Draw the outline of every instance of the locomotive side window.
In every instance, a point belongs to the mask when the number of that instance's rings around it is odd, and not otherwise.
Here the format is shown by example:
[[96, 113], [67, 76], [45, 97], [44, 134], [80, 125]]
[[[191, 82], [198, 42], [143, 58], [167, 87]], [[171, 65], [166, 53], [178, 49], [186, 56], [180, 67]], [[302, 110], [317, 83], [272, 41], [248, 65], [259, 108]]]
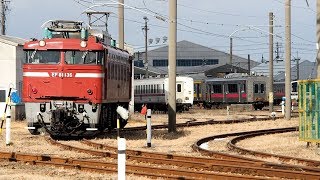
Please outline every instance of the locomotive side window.
[[48, 51], [43, 51], [36, 50], [32, 51], [26, 51], [26, 58], [24, 63], [39, 64], [58, 64], [60, 61], [60, 51], [54, 51], [56, 50]]
[[68, 64], [102, 64], [104, 57], [103, 53], [102, 51], [97, 52], [85, 51], [66, 51], [65, 54], [65, 62]]
[[231, 93], [237, 93], [238, 91], [238, 84], [228, 84], [228, 92]]

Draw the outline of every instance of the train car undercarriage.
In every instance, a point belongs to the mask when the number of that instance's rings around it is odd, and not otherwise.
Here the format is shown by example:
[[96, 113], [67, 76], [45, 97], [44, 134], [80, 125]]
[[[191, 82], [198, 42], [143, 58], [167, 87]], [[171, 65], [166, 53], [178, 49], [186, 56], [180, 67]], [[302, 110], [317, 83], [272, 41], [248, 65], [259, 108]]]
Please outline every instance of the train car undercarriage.
[[[60, 106], [52, 105], [53, 101], [49, 103], [30, 103], [29, 106], [33, 108], [40, 107], [37, 114], [30, 114], [33, 112], [27, 112], [28, 124], [28, 128], [30, 133], [34, 135], [40, 134], [40, 131], [44, 131], [48, 133], [52, 138], [59, 139], [82, 138], [86, 137], [87, 138], [93, 137], [102, 132], [116, 128], [117, 128], [117, 119], [119, 119], [120, 128], [123, 128], [127, 123], [127, 119], [123, 119], [117, 112], [118, 104], [106, 104], [98, 105], [80, 104], [76, 104], [72, 102], [68, 102], [60, 103]], [[45, 109], [49, 106], [49, 110]], [[34, 116], [37, 118], [32, 118]], [[91, 107], [90, 109], [87, 107]]]

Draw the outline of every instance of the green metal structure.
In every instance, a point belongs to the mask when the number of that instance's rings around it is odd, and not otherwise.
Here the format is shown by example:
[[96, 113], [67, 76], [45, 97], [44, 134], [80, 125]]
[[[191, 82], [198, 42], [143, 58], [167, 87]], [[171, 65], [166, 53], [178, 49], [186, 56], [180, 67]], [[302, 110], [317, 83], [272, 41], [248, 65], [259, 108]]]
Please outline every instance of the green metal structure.
[[320, 79], [315, 79], [313, 80], [304, 80], [298, 81], [298, 92], [299, 114], [299, 140], [303, 141], [310, 142], [320, 143], [320, 134], [319, 129], [320, 113]]

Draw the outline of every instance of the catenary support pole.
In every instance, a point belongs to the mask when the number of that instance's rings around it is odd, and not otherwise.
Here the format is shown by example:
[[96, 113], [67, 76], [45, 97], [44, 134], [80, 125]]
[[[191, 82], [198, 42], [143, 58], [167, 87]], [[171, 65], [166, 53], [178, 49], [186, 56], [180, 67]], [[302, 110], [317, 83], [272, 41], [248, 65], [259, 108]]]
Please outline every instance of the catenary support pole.
[[317, 59], [317, 78], [320, 78], [320, 43], [319, 45], [320, 41], [320, 1], [318, 0], [316, 2], [317, 9], [316, 20], [316, 37], [317, 43], [316, 41], [317, 45], [317, 57], [316, 55]]
[[119, 47], [120, 49], [124, 49], [124, 6], [121, 4], [124, 4], [124, 0], [119, 0], [118, 11], [119, 15], [118, 15], [119, 17], [119, 21], [118, 19], [119, 23]]
[[118, 141], [118, 180], [125, 180], [126, 178], [126, 173], [125, 175], [126, 171], [126, 140], [123, 138], [119, 138]]
[[248, 54], [248, 74], [250, 77], [251, 73], [251, 65], [250, 54]]
[[148, 109], [147, 112], [147, 147], [151, 147], [151, 109]]
[[269, 14], [269, 112], [272, 113], [274, 111], [273, 106], [274, 101], [273, 88], [273, 84], [274, 80], [273, 75], [273, 14], [271, 11]]
[[149, 65], [148, 58], [148, 29], [149, 31], [148, 26], [148, 19], [146, 16], [143, 18], [145, 21], [145, 27], [144, 25], [143, 29], [145, 32], [145, 65], [144, 63], [146, 70], [145, 77], [148, 78], [149, 78], [149, 74], [148, 65]]
[[291, 118], [291, 0], [286, 0], [285, 3], [285, 49], [285, 95], [286, 98], [285, 103], [285, 118], [286, 120], [290, 120]]
[[177, 0], [170, 0], [169, 3], [169, 58], [168, 56], [169, 64], [168, 68], [169, 82], [168, 103], [168, 120], [169, 118], [168, 127], [168, 131], [171, 132], [176, 132], [176, 56], [177, 42], [176, 44], [177, 38]]
[[230, 55], [229, 64], [232, 65], [232, 60], [233, 62], [232, 58], [233, 60], [233, 39], [234, 38], [230, 37]]

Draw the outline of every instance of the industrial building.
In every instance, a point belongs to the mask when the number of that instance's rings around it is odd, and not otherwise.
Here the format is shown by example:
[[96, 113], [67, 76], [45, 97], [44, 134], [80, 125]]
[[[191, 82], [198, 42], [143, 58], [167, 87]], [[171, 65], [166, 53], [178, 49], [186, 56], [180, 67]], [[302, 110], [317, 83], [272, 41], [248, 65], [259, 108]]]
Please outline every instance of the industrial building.
[[[229, 62], [230, 58], [230, 54], [207, 47], [188, 41], [184, 40], [177, 43], [177, 55], [176, 60], [177, 74], [180, 75], [193, 74], [202, 73], [211, 69], [218, 69]], [[158, 48], [154, 49], [147, 52], [147, 62], [145, 59], [145, 52], [136, 52], [134, 60], [136, 66], [147, 69], [148, 66], [148, 71], [157, 72], [162, 75], [168, 74], [168, 46]], [[255, 61], [247, 59], [234, 55], [232, 57], [232, 65], [228, 66], [228, 68], [224, 67], [226, 71], [226, 74], [234, 72], [248, 72], [250, 68], [256, 67], [259, 63]], [[250, 62], [250, 66], [248, 66], [248, 62]]]

